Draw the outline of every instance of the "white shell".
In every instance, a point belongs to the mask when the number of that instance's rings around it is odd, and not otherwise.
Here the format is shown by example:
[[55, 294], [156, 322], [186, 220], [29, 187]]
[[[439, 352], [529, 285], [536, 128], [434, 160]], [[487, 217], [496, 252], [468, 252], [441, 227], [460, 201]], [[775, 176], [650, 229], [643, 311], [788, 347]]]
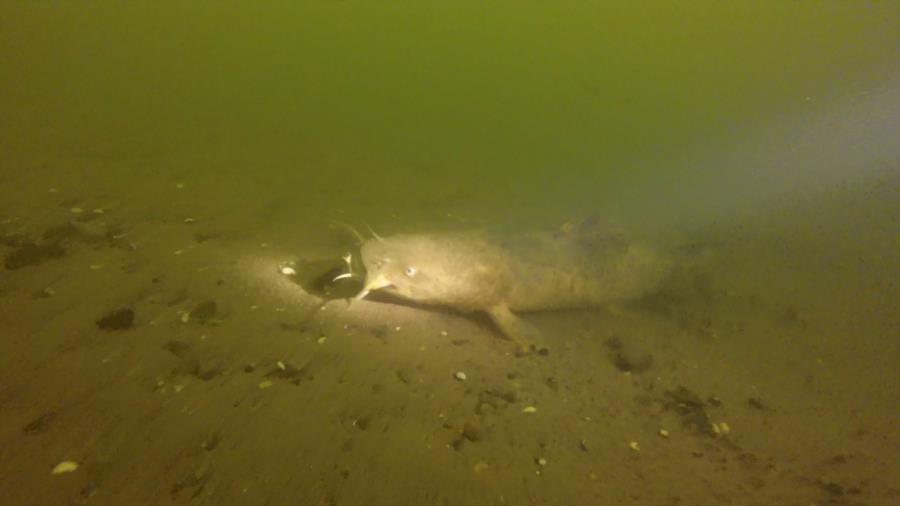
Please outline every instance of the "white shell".
[[74, 471], [78, 469], [78, 464], [73, 461], [63, 461], [56, 465], [50, 474], [56, 475]]

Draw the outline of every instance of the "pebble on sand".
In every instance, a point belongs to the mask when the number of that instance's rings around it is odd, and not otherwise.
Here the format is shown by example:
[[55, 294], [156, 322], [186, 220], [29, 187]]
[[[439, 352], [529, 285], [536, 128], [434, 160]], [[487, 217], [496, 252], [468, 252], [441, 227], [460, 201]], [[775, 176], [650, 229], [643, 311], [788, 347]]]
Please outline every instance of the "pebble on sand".
[[78, 464], [73, 461], [63, 461], [56, 465], [51, 472], [51, 474], [56, 475], [70, 472], [74, 471], [78, 469]]

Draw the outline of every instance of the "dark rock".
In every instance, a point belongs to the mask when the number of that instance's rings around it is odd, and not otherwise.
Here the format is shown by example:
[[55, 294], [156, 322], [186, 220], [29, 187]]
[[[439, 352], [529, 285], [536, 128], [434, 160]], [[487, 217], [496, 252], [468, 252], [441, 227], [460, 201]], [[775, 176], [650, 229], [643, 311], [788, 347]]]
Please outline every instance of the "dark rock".
[[705, 404], [701, 398], [693, 392], [682, 386], [676, 389], [666, 391], [664, 403], [666, 409], [671, 409], [681, 416], [682, 422], [684, 426], [698, 433], [711, 436], [715, 434], [712, 423], [707, 413]]
[[395, 371], [395, 374], [398, 380], [405, 384], [411, 384], [413, 381], [413, 377], [410, 371], [404, 368], [400, 368]]
[[748, 401], [748, 406], [752, 408], [760, 411], [769, 412], [773, 412], [774, 410], [773, 408], [759, 398], [755, 397], [749, 397], [747, 403]]
[[108, 331], [124, 330], [132, 328], [134, 325], [134, 319], [135, 315], [133, 310], [128, 308], [123, 308], [110, 313], [96, 321], [97, 326], [101, 329]]
[[59, 244], [54, 242], [41, 244], [30, 243], [22, 245], [5, 256], [4, 263], [5, 268], [9, 270], [16, 270], [25, 267], [37, 265], [46, 261], [62, 257], [66, 254], [66, 250]]
[[189, 315], [191, 320], [197, 321], [203, 323], [205, 323], [217, 314], [217, 305], [215, 301], [211, 300], [202, 302], [192, 309]]
[[557, 380], [553, 377], [547, 377], [544, 381], [545, 385], [551, 390], [555, 392], [559, 391], [559, 385]]
[[46, 427], [49, 424], [55, 419], [56, 413], [52, 411], [51, 412], [47, 412], [41, 415], [24, 426], [22, 430], [25, 434], [32, 435], [42, 432]]
[[653, 366], [653, 359], [651, 354], [645, 350], [631, 342], [624, 342], [615, 337], [608, 340], [606, 344], [609, 350], [611, 359], [616, 368], [623, 372], [640, 373], [647, 371]]
[[481, 441], [479, 440], [483, 439], [484, 433], [483, 429], [478, 425], [470, 422], [466, 422], [463, 427], [462, 432], [463, 437], [469, 441], [474, 442]]
[[184, 341], [170, 340], [162, 347], [167, 351], [168, 351], [177, 357], [181, 359], [185, 359], [189, 355], [190, 349], [190, 345]]

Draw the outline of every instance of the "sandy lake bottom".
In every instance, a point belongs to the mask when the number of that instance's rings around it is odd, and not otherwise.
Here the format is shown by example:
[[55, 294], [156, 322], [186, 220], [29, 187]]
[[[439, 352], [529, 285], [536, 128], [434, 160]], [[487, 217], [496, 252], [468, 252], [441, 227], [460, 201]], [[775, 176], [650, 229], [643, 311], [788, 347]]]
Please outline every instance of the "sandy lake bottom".
[[[764, 216], [693, 232], [713, 253], [695, 284], [649, 300], [589, 311], [552, 312], [526, 315], [554, 344], [548, 355], [521, 356], [481, 318], [374, 301], [316, 300], [278, 269], [287, 262], [339, 257], [346, 245], [315, 211], [326, 204], [285, 194], [264, 200], [249, 182], [213, 176], [195, 179], [190, 172], [145, 170], [141, 179], [119, 177], [136, 167], [97, 169], [87, 162], [59, 160], [19, 172], [3, 190], [0, 229], [5, 266], [0, 276], [0, 486], [4, 504], [307, 504], [311, 505], [540, 504], [888, 504], [900, 502], [897, 468], [898, 418], [898, 208], [900, 184], [895, 177], [773, 210]], [[428, 216], [411, 225], [422, 231]]]

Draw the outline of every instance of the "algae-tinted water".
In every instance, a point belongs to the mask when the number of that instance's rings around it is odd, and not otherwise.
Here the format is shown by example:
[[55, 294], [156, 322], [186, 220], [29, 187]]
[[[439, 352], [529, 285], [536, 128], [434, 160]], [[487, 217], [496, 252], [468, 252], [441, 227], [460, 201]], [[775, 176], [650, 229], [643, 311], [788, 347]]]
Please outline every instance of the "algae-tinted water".
[[[490, 2], [336, 3], [7, 2], [0, 6], [0, 250], [5, 262], [0, 281], [0, 489], [9, 504], [83, 503], [88, 504], [889, 504], [900, 500], [897, 472], [898, 361], [900, 174], [897, 7], [890, 3], [693, 2], [689, 3]], [[319, 300], [305, 292], [306, 266], [328, 266], [309, 279], [325, 284], [357, 241], [344, 222], [366, 235], [482, 227], [515, 231], [555, 228], [590, 217], [665, 243], [690, 245], [703, 260], [694, 276], [645, 300], [593, 310], [525, 315], [556, 345], [548, 355], [521, 356], [481, 317], [373, 301]], [[112, 332], [97, 323], [124, 313], [129, 321]], [[64, 460], [78, 463], [71, 473], [50, 474]]]

